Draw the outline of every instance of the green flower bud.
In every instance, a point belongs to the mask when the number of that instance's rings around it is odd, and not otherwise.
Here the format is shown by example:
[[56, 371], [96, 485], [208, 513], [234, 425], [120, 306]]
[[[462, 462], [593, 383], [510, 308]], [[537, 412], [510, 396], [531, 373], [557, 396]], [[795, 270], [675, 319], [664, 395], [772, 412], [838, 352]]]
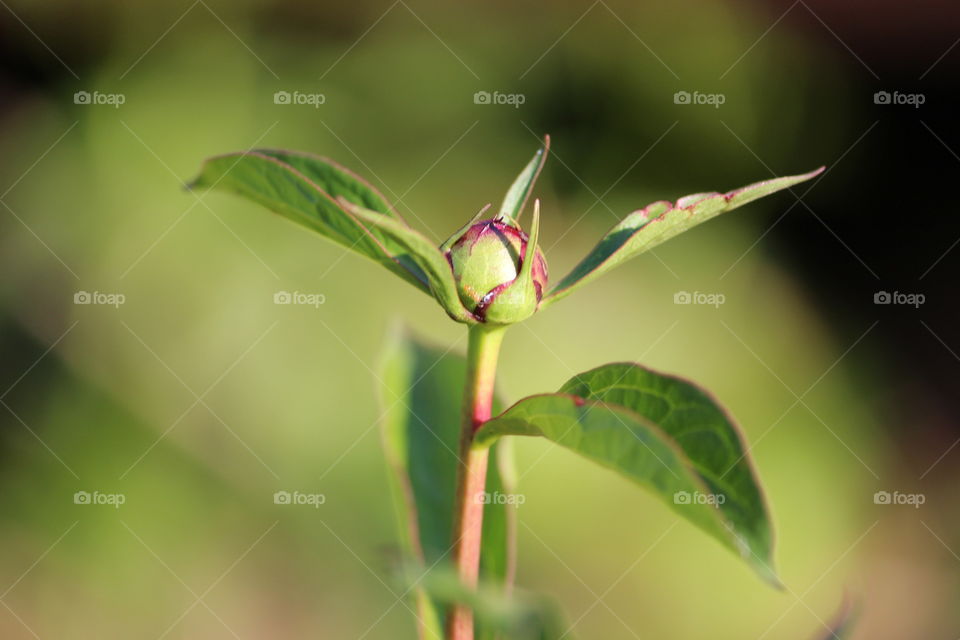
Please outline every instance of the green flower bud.
[[498, 218], [475, 222], [447, 250], [446, 255], [453, 271], [461, 303], [482, 322], [497, 324], [510, 324], [527, 318], [535, 312], [545, 291], [548, 279], [546, 261], [541, 251], [535, 246], [533, 263], [524, 269], [530, 238], [523, 231]]

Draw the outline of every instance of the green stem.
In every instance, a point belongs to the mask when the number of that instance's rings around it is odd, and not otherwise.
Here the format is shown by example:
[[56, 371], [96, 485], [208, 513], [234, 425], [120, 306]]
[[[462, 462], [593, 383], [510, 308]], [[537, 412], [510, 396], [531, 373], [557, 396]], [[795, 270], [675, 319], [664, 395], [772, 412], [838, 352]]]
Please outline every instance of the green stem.
[[[467, 357], [467, 370], [461, 418], [460, 465], [458, 477], [454, 531], [454, 558], [461, 582], [471, 588], [477, 585], [479, 570], [484, 502], [482, 498], [486, 485], [488, 449], [473, 449], [474, 433], [491, 415], [498, 356], [505, 328], [474, 325], [469, 328], [469, 343]], [[474, 630], [472, 611], [465, 606], [454, 606], [448, 618], [447, 635], [449, 640], [473, 640]]]

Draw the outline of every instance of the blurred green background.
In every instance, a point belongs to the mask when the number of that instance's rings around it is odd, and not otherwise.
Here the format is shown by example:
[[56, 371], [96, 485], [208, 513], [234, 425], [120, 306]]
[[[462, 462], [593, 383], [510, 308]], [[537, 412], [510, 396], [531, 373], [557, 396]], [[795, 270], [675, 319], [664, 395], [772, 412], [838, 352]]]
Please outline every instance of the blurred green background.
[[[774, 513], [784, 593], [769, 589], [733, 556], [638, 489], [544, 441], [520, 440], [519, 585], [555, 596], [580, 638], [815, 638], [848, 596], [860, 613], [855, 638], [953, 638], [960, 630], [956, 437], [957, 323], [948, 301], [955, 295], [955, 207], [940, 185], [956, 176], [957, 10], [946, 5], [906, 16], [883, 4], [865, 18], [857, 3], [670, 2], [508, 3], [226, 1], [41, 3], [6, 0], [0, 8], [0, 269], [0, 402], [0, 635], [4, 638], [413, 638], [414, 625], [387, 573], [395, 550], [394, 517], [378, 435], [377, 360], [389, 325], [403, 321], [438, 344], [465, 349], [465, 332], [426, 298], [376, 266], [238, 199], [218, 193], [198, 197], [181, 189], [207, 155], [259, 146], [310, 150], [339, 160], [376, 184], [410, 221], [440, 242], [487, 202], [496, 202], [547, 132], [555, 149], [537, 189], [545, 211], [541, 236], [554, 280], [565, 274], [619, 217], [650, 202], [830, 166], [821, 182], [753, 204], [637, 259], [508, 334], [499, 383], [507, 399], [556, 388], [574, 373], [609, 361], [630, 360], [689, 376], [715, 392], [743, 425]], [[880, 290], [925, 293], [922, 308], [873, 305]], [[320, 508], [273, 504], [277, 490], [324, 494]], [[924, 494], [922, 507], [875, 504], [876, 491]], [[874, 103], [874, 92], [924, 93], [923, 107]], [[673, 304], [679, 291], [721, 293], [721, 307]], [[323, 294], [320, 307], [273, 304], [278, 291]], [[676, 103], [680, 91], [724, 95], [721, 106]], [[76, 504], [76, 492], [123, 495], [124, 505]], [[475, 103], [479, 91], [523, 95], [521, 105]], [[122, 304], [76, 304], [79, 292], [122, 296]], [[323, 104], [277, 104], [275, 93], [320, 96]]]

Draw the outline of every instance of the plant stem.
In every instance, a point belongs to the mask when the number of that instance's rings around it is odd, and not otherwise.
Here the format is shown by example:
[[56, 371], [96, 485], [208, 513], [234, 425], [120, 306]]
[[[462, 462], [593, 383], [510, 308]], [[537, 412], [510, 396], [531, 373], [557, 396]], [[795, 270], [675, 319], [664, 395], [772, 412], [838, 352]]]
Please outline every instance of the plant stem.
[[[490, 419], [498, 358], [505, 327], [491, 327], [483, 325], [474, 325], [469, 328], [469, 343], [467, 357], [467, 369], [461, 418], [460, 465], [458, 476], [454, 530], [454, 557], [461, 582], [471, 588], [477, 586], [480, 558], [485, 484], [489, 449], [473, 449], [474, 433], [484, 422]], [[449, 640], [474, 640], [473, 612], [466, 606], [453, 606], [448, 619], [447, 634]]]

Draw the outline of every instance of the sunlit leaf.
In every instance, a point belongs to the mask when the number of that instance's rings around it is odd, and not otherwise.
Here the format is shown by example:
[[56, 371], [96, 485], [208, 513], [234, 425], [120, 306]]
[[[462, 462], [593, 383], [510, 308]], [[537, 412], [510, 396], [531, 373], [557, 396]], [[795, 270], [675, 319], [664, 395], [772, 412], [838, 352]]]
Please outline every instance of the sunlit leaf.
[[395, 242], [391, 236], [376, 229], [368, 229], [347, 212], [337, 199], [341, 199], [375, 212], [380, 216], [404, 227], [405, 223], [376, 189], [349, 171], [327, 159], [297, 152], [272, 150], [256, 150], [226, 154], [207, 159], [199, 175], [189, 186], [193, 189], [220, 189], [239, 194], [362, 255], [379, 263], [423, 291], [430, 293], [427, 276], [402, 244]]
[[628, 215], [608, 232], [588, 255], [543, 298], [541, 308], [563, 298], [577, 288], [595, 279], [626, 261], [713, 217], [775, 192], [785, 189], [819, 175], [825, 169], [821, 168], [815, 171], [800, 175], [777, 178], [760, 182], [726, 193], [701, 193], [685, 196], [673, 204], [666, 201], [658, 201]]
[[536, 395], [523, 399], [484, 425], [478, 433], [478, 443], [489, 443], [504, 435], [542, 436], [594, 461], [654, 491], [668, 506], [742, 556], [766, 581], [777, 582], [772, 566], [772, 542], [771, 523], [760, 488], [737, 427], [727, 413], [702, 389], [683, 379], [658, 373], [634, 364], [624, 363], [604, 366], [575, 376], [555, 394]]
[[517, 222], [530, 195], [549, 153], [550, 137], [545, 135], [543, 144], [518, 176], [507, 192], [499, 211], [498, 217], [505, 220], [512, 225], [517, 225]]
[[442, 252], [428, 239], [420, 233], [397, 221], [341, 199], [342, 206], [368, 228], [389, 239], [391, 243], [404, 249], [409, 257], [421, 270], [426, 277], [431, 293], [452, 319], [473, 325], [478, 319], [463, 306], [458, 293], [456, 282], [449, 262]]

